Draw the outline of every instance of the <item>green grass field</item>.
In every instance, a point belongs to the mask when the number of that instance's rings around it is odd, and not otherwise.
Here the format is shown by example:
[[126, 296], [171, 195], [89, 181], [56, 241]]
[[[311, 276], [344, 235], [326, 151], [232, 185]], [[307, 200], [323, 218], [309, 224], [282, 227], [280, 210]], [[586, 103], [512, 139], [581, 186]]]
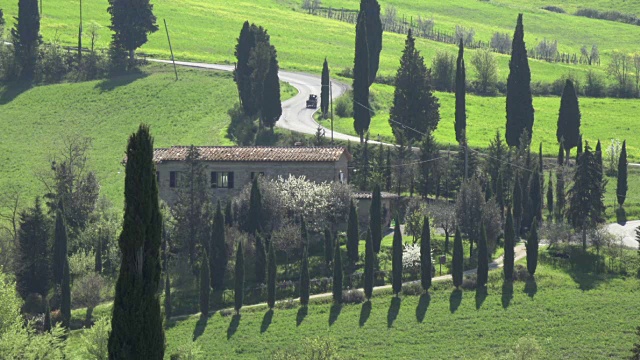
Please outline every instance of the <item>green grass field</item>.
[[[163, 147], [180, 144], [215, 145], [230, 145], [231, 141], [225, 136], [229, 120], [227, 112], [237, 101], [235, 84], [230, 73], [187, 69], [180, 69], [180, 80], [175, 82], [172, 67], [161, 65], [153, 65], [143, 69], [143, 74], [125, 76], [109, 80], [41, 86], [24, 90], [12, 88], [0, 88], [0, 121], [3, 125], [0, 136], [0, 166], [3, 170], [3, 175], [0, 179], [0, 190], [18, 186], [25, 196], [23, 201], [31, 203], [33, 196], [42, 195], [43, 188], [34, 175], [49, 168], [48, 161], [62, 143], [62, 136], [80, 135], [93, 138], [93, 148], [89, 155], [91, 168], [95, 169], [102, 186], [101, 191], [113, 200], [122, 200], [124, 169], [121, 164], [129, 135], [135, 131], [140, 123], [150, 124], [156, 147]], [[282, 86], [283, 98], [290, 98], [296, 90], [288, 85]]]
[[[264, 308], [244, 310], [239, 319], [215, 313], [205, 322], [200, 322], [197, 315], [170, 324], [167, 333], [167, 357], [180, 346], [195, 339], [206, 355], [229, 359], [252, 359], [266, 357], [275, 349], [295, 346], [305, 339], [316, 337], [330, 339], [343, 355], [358, 358], [414, 358], [419, 354], [433, 358], [476, 358], [503, 355], [513, 347], [519, 337], [534, 336], [543, 349], [543, 358], [626, 358], [636, 338], [634, 332], [640, 312], [636, 305], [637, 279], [588, 275], [581, 276], [541, 264], [536, 275], [536, 283], [515, 282], [511, 300], [508, 288], [503, 289], [499, 271], [492, 274], [486, 298], [471, 291], [455, 294], [448, 283], [438, 283], [429, 300], [425, 297], [403, 295], [398, 300], [388, 294], [376, 294], [369, 310], [364, 305], [347, 305], [337, 312], [329, 303], [311, 304], [305, 317], [296, 307], [289, 309], [276, 309], [271, 318]], [[67, 348], [70, 353], [78, 350], [77, 334], [73, 334]]]
[[[585, 140], [591, 142], [593, 147], [599, 138], [605, 147], [610, 144], [610, 139], [628, 140], [629, 159], [640, 160], [640, 135], [632, 125], [640, 108], [640, 100], [581, 98], [580, 102], [582, 117], [581, 131]], [[467, 95], [467, 131], [470, 147], [486, 148], [498, 129], [504, 137], [506, 101], [504, 97], [486, 97]], [[535, 119], [532, 144], [543, 143], [543, 151], [546, 155], [555, 156], [558, 150], [556, 137], [557, 121], [560, 102], [560, 97], [534, 97]], [[387, 140], [395, 142], [389, 123], [389, 110], [392, 105], [394, 87], [375, 83], [371, 90], [375, 102], [374, 107], [378, 110], [372, 120], [370, 128], [370, 139], [377, 139], [378, 135]], [[435, 134], [436, 139], [441, 145], [455, 144], [454, 132], [455, 94], [438, 92], [436, 96], [440, 99], [440, 111], [441, 119]], [[339, 132], [355, 135], [352, 118], [344, 118], [334, 117], [334, 129]], [[330, 127], [330, 121], [322, 121], [323, 126]]]
[[[293, 0], [220, 1], [202, 0], [188, 0], [178, 3], [167, 0], [152, 1], [159, 25], [166, 18], [169, 25], [174, 50], [178, 59], [232, 63], [234, 59], [233, 51], [241, 25], [246, 20], [255, 22], [267, 28], [278, 51], [281, 67], [319, 73], [324, 56], [328, 56], [334, 72], [353, 65], [354, 25], [309, 15], [300, 11], [301, 1]], [[513, 33], [518, 11], [525, 11], [526, 40], [531, 47], [543, 38], [559, 40], [561, 51], [578, 52], [582, 45], [599, 44], [605, 64], [612, 49], [637, 50], [637, 40], [640, 36], [640, 27], [623, 24], [552, 13], [538, 9], [530, 4], [508, 1], [508, 5], [470, 0], [456, 0], [444, 2], [418, 2], [407, 0], [392, 0], [382, 3], [383, 8], [389, 4], [396, 6], [400, 15], [434, 17], [438, 29], [451, 32], [458, 25], [475, 28], [476, 38], [488, 41], [495, 31]], [[78, 10], [76, 5], [60, 0], [52, 0], [44, 5], [42, 28], [45, 40], [50, 41], [57, 37], [65, 45], [77, 45]], [[581, 78], [589, 67], [531, 61], [533, 80], [551, 82], [572, 71]], [[380, 73], [384, 75], [393, 75], [397, 69], [405, 35], [385, 33]], [[85, 25], [94, 20], [102, 26], [98, 46], [106, 47], [110, 38], [106, 0], [84, 4]], [[169, 51], [164, 31], [158, 31], [150, 36], [149, 42], [140, 51], [169, 59]], [[429, 64], [437, 50], [456, 52], [455, 46], [420, 39], [416, 44]], [[357, 8], [357, 0], [326, 0], [323, 6]], [[502, 79], [507, 77], [508, 56], [498, 55]], [[4, 8], [6, 18], [11, 20], [17, 11], [17, 2], [13, 2]], [[470, 79], [474, 72], [469, 65]], [[593, 69], [604, 71], [602, 66]]]

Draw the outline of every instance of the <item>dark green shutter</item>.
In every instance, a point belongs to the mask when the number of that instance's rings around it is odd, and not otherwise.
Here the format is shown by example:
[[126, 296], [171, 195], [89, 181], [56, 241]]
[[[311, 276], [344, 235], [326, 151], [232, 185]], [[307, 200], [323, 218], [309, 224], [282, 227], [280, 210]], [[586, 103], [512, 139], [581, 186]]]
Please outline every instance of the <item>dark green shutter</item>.
[[211, 187], [213, 188], [217, 188], [218, 186], [218, 179], [217, 172], [211, 172]]
[[234, 188], [234, 172], [229, 172], [228, 175], [228, 188], [230, 189]]

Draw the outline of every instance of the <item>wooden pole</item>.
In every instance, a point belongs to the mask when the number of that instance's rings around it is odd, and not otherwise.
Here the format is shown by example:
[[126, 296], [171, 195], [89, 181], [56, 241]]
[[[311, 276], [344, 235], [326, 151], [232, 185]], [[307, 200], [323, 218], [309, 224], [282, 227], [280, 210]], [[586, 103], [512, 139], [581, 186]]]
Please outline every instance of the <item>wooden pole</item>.
[[169, 34], [167, 24], [166, 19], [163, 19], [167, 36], [171, 54], [171, 59], [173, 63], [176, 80], [177, 81], [179, 80], [178, 76], [177, 69], [175, 61], [174, 53], [173, 52]]

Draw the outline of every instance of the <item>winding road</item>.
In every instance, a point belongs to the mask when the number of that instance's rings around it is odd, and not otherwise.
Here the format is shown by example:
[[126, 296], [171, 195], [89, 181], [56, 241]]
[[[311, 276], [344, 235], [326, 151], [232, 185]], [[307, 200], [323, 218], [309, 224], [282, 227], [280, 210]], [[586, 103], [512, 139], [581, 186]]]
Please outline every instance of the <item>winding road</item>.
[[[277, 127], [288, 130], [300, 133], [314, 135], [320, 125], [313, 117], [314, 113], [319, 109], [306, 109], [306, 101], [310, 94], [314, 94], [319, 95], [321, 91], [321, 77], [316, 75], [279, 70], [279, 76], [280, 80], [288, 83], [297, 89], [298, 94], [282, 103], [282, 116], [276, 124]], [[176, 65], [195, 68], [225, 71], [233, 71], [235, 66], [229, 65], [225, 65], [201, 63], [176, 61]], [[349, 85], [336, 81], [332, 81], [332, 93], [333, 99], [340, 97], [349, 89]], [[333, 131], [334, 139], [341, 140], [359, 142], [360, 138]], [[170, 60], [149, 59], [149, 61], [172, 64]], [[331, 130], [323, 127], [326, 138], [331, 138]], [[369, 143], [376, 143], [374, 140]]]

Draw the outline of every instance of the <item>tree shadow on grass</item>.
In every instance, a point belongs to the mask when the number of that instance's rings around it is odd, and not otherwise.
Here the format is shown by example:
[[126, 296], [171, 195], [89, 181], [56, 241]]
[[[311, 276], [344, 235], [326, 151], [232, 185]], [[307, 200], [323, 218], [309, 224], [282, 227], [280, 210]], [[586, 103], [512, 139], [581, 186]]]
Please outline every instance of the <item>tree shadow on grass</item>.
[[372, 306], [371, 301], [367, 301], [362, 304], [359, 321], [359, 327], [363, 327], [369, 318], [371, 313]]
[[526, 280], [524, 291], [529, 297], [533, 299], [538, 290], [537, 287], [537, 283], [535, 277], [531, 277]]
[[204, 332], [207, 325], [208, 320], [208, 316], [202, 314], [199, 319], [194, 329], [193, 336], [193, 341], [196, 341]]
[[463, 293], [460, 289], [457, 289], [453, 290], [450, 296], [449, 303], [450, 301], [450, 311], [451, 313], [455, 313], [459, 307], [461, 303]]
[[150, 74], [140, 71], [120, 76], [109, 78], [99, 82], [95, 87], [95, 88], [100, 90], [100, 92], [104, 92], [111, 91], [121, 86], [126, 86], [138, 80], [146, 78]]
[[11, 102], [23, 93], [27, 91], [32, 88], [32, 84], [30, 82], [26, 82], [22, 81], [23, 82], [13, 82], [4, 87], [3, 91], [0, 92], [0, 105], [4, 105]]
[[430, 294], [428, 292], [421, 295], [419, 301], [418, 305], [416, 308], [416, 318], [419, 323], [423, 322], [431, 300]]
[[388, 311], [387, 320], [387, 324], [388, 328], [391, 328], [399, 313], [401, 304], [401, 299], [396, 296], [391, 299], [391, 301], [390, 306]]
[[227, 340], [228, 340], [234, 335], [238, 328], [240, 323], [241, 315], [237, 314], [234, 314], [227, 330]]
[[478, 286], [476, 289], [475, 298], [476, 310], [479, 310], [482, 306], [488, 294], [487, 287], [485, 286]]
[[502, 287], [502, 307], [505, 309], [509, 307], [510, 303], [513, 298], [513, 283], [509, 281], [504, 281]]
[[272, 323], [273, 315], [274, 314], [273, 309], [269, 309], [265, 314], [262, 321], [261, 328], [261, 333], [263, 333], [267, 331], [271, 323]]
[[308, 307], [306, 306], [301, 306], [298, 311], [297, 313], [296, 322], [296, 326], [300, 326], [300, 325], [308, 314]]
[[332, 326], [335, 322], [339, 316], [342, 309], [342, 305], [340, 304], [334, 304], [331, 306], [329, 320], [329, 325]]

